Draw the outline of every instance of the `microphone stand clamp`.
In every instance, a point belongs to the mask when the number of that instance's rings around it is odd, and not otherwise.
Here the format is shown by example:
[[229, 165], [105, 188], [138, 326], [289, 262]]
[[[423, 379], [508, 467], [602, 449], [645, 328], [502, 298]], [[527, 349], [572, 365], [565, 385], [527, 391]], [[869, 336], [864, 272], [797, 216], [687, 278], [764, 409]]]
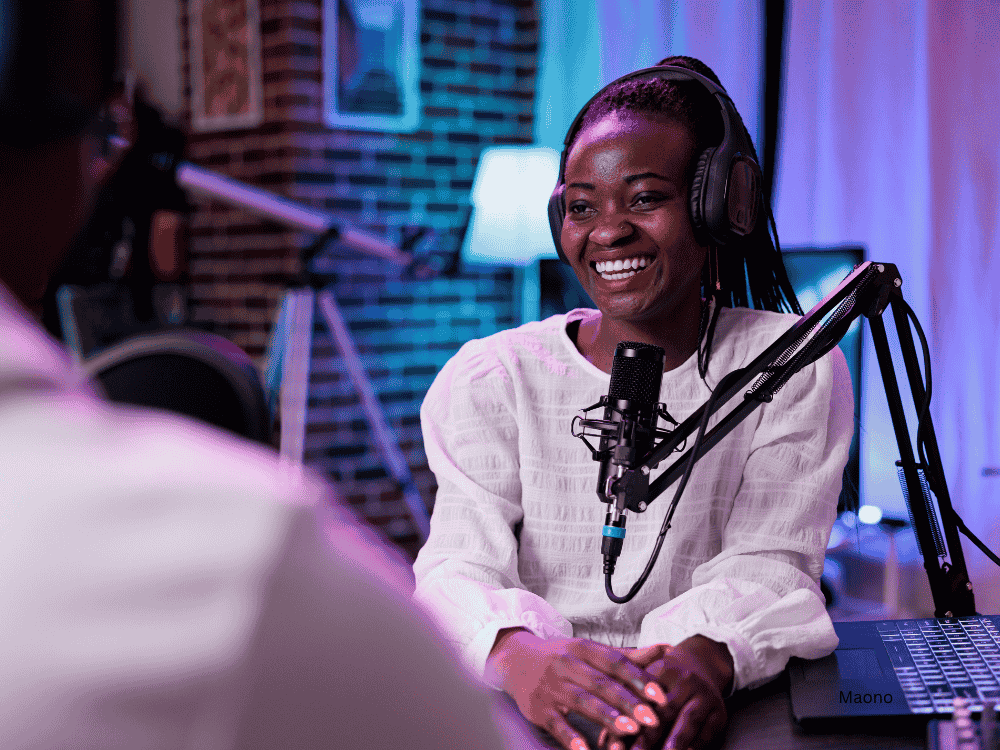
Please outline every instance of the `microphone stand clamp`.
[[[606, 394], [594, 405], [582, 409], [583, 415], [574, 417], [571, 427], [572, 434], [586, 443], [594, 461], [610, 462], [608, 474], [602, 487], [598, 489], [598, 497], [608, 505], [602, 536], [602, 551], [605, 573], [613, 573], [616, 559], [620, 556], [625, 535], [626, 511], [643, 512], [648, 506], [648, 497], [650, 468], [643, 463], [648, 455], [638, 455], [636, 449], [636, 431], [650, 432], [632, 420], [628, 420]], [[584, 416], [598, 407], [616, 413], [621, 419], [589, 419]], [[656, 403], [656, 416], [676, 426], [678, 422], [668, 413], [664, 404]], [[670, 436], [670, 431], [653, 428], [653, 439]], [[595, 447], [587, 437], [600, 438], [600, 447]]]

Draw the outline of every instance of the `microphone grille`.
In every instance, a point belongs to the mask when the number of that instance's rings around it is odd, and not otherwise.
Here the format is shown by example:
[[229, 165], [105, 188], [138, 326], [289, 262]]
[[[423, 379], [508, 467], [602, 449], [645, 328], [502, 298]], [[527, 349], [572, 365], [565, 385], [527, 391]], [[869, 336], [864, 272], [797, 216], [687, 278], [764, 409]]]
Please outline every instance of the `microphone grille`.
[[661, 347], [642, 343], [623, 341], [618, 344], [614, 356], [608, 395], [609, 400], [629, 400], [639, 404], [652, 405], [658, 402], [663, 372], [665, 353]]

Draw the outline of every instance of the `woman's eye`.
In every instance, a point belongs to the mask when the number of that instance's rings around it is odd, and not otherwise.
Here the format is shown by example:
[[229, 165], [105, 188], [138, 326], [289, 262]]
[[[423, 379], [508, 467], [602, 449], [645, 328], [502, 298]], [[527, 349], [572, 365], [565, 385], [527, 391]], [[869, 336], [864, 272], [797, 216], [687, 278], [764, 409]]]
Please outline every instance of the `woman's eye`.
[[568, 213], [576, 215], [580, 215], [584, 214], [588, 209], [589, 211], [589, 206], [585, 203], [571, 203], [568, 209]]
[[641, 206], [646, 206], [663, 200], [663, 196], [657, 193], [642, 193], [635, 197], [634, 203]]

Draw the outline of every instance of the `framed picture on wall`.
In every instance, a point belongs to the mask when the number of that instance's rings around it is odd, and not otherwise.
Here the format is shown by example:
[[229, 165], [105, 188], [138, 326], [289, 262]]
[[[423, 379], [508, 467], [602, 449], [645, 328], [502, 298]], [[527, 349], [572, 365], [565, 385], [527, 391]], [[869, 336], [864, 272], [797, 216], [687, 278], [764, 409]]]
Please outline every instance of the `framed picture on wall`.
[[192, 100], [192, 126], [195, 131], [204, 132], [253, 127], [261, 124], [263, 116], [259, 0], [189, 0], [191, 34], [190, 57]]
[[415, 130], [419, 121], [419, 59], [418, 0], [323, 0], [323, 30], [324, 121], [330, 128], [339, 128], [404, 132]]

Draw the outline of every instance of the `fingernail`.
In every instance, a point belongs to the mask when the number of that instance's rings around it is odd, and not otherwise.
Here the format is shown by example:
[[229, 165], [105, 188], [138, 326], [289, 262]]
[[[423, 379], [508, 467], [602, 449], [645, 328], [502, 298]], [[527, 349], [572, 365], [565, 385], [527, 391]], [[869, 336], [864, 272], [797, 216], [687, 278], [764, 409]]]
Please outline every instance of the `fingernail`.
[[624, 714], [620, 714], [615, 720], [615, 725], [620, 731], [628, 733], [635, 733], [639, 731], [639, 727], [637, 723]]
[[655, 714], [652, 709], [644, 704], [639, 704], [633, 711], [634, 716], [640, 721], [648, 726], [653, 727], [658, 726], [659, 722]]
[[666, 705], [667, 701], [666, 697], [658, 683], [651, 681], [644, 687], [644, 694], [659, 705], [662, 706]]
[[624, 746], [621, 742], [616, 740], [609, 745], [608, 750], [624, 750]]
[[578, 737], [574, 737], [570, 744], [572, 750], [589, 750], [588, 746], [584, 740]]

